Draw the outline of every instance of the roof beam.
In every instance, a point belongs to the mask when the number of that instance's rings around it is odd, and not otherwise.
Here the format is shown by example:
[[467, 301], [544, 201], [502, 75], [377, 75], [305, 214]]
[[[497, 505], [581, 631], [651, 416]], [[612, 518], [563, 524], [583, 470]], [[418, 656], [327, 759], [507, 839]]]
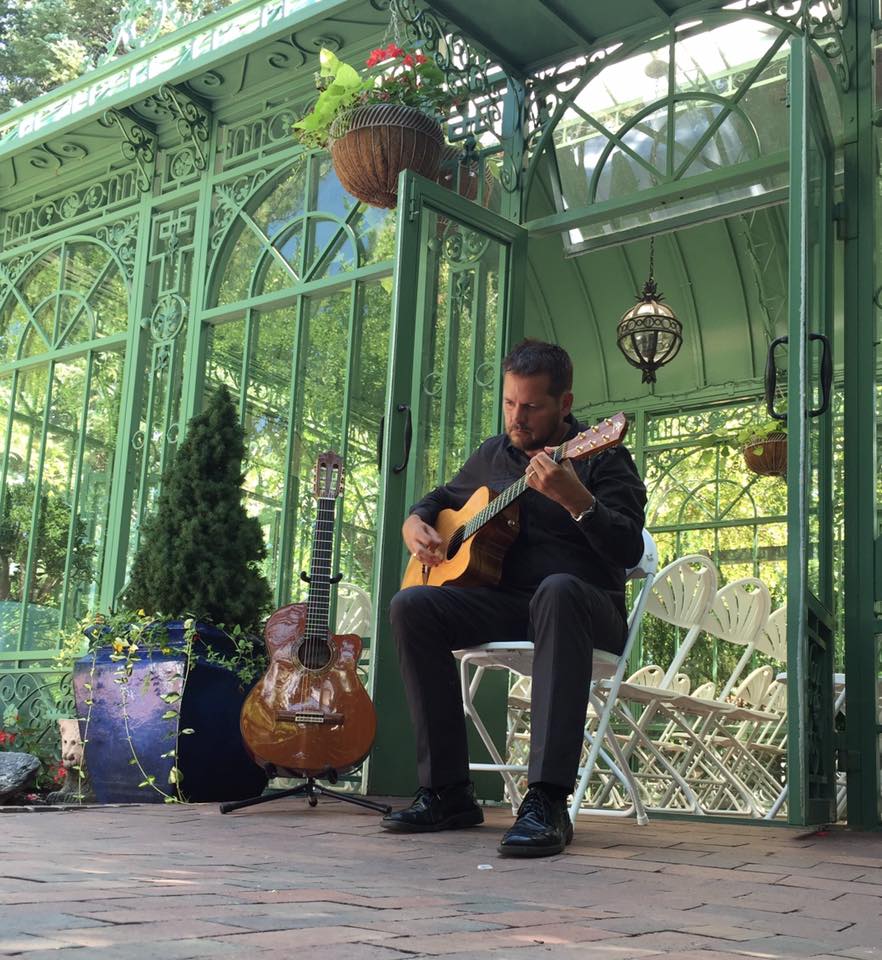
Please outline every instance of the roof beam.
[[539, 5], [544, 9], [565, 29], [575, 37], [589, 46], [593, 46], [599, 38], [587, 32], [580, 26], [575, 24], [570, 16], [559, 9], [553, 0], [538, 0]]

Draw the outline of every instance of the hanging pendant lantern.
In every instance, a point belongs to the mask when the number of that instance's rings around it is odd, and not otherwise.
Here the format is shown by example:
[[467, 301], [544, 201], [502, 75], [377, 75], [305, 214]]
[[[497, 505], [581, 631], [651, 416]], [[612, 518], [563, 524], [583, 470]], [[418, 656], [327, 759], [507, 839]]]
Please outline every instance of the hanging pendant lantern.
[[658, 292], [654, 274], [654, 238], [650, 238], [650, 258], [649, 275], [637, 303], [623, 315], [618, 324], [617, 333], [618, 346], [630, 364], [643, 370], [642, 383], [656, 383], [655, 371], [675, 357], [682, 345], [682, 325], [672, 310], [663, 300], [663, 295]]

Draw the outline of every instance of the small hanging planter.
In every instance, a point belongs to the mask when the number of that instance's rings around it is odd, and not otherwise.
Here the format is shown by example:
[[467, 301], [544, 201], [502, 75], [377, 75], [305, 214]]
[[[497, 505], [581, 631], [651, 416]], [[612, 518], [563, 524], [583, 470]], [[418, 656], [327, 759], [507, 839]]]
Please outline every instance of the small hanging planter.
[[787, 435], [783, 432], [775, 432], [751, 438], [742, 448], [743, 457], [748, 468], [759, 475], [786, 478], [787, 470]]
[[414, 107], [391, 104], [372, 104], [342, 113], [334, 119], [330, 127], [329, 145], [335, 171], [343, 187], [357, 198], [375, 207], [394, 208], [397, 203], [398, 176], [403, 169], [409, 169], [431, 181], [437, 178], [443, 141], [440, 123]]
[[[452, 190], [456, 189], [460, 196], [472, 201], [477, 201], [481, 176], [481, 164], [476, 156], [463, 160], [463, 151], [450, 144], [445, 144], [441, 150], [439, 171], [436, 180], [440, 185]], [[488, 163], [483, 168], [483, 189], [481, 193], [481, 202], [484, 207], [489, 207], [495, 181]]]

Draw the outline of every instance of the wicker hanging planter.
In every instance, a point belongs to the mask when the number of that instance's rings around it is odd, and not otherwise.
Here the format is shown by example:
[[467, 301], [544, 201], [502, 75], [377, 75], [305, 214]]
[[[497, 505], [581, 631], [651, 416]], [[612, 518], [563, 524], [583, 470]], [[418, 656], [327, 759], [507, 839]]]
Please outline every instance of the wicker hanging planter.
[[787, 435], [782, 431], [761, 436], [755, 437], [743, 446], [742, 451], [745, 462], [748, 468], [759, 475], [785, 477], [787, 472]]
[[[451, 190], [456, 189], [460, 196], [476, 202], [481, 178], [481, 166], [477, 158], [465, 163], [461, 162], [462, 151], [447, 143], [440, 152], [439, 170], [436, 180], [439, 184]], [[481, 203], [485, 207], [489, 207], [494, 184], [494, 178], [486, 164], [483, 169], [483, 186]]]
[[343, 187], [354, 196], [370, 205], [385, 208], [394, 208], [397, 203], [398, 174], [406, 168], [433, 181], [437, 177], [443, 137], [439, 123], [416, 108], [383, 103], [360, 107], [340, 115], [331, 123], [329, 145], [336, 173]]

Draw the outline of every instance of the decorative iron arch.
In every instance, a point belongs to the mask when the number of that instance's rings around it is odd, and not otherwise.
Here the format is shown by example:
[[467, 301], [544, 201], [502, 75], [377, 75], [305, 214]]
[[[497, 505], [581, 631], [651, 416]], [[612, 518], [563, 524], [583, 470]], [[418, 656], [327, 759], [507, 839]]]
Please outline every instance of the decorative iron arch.
[[[671, 119], [677, 103], [693, 99], [717, 100], [723, 108], [693, 148], [687, 160], [693, 161], [700, 150], [733, 112], [746, 116], [739, 102], [761, 68], [769, 63], [788, 37], [806, 33], [816, 57], [827, 71], [840, 98], [849, 89], [850, 73], [840, 32], [847, 19], [846, 7], [831, 0], [824, 3], [825, 14], [822, 18], [812, 14], [809, 3], [804, 0], [797, 5], [775, 2], [763, 5], [764, 13], [746, 7], [738, 10], [682, 11], [672, 16], [665, 43], [658, 42], [665, 35], [655, 31], [631, 36], [625, 41], [591, 50], [581, 60], [535, 76], [529, 81], [530, 93], [528, 105], [527, 141], [530, 151], [524, 179], [524, 210], [527, 205], [542, 156], [553, 148], [553, 137], [560, 123], [581, 93], [609, 67], [623, 62], [643, 50], [657, 51], [666, 47], [669, 52], [668, 64], [674, 64], [677, 44], [688, 38], [679, 32], [694, 22], [703, 33], [712, 27], [751, 20], [767, 27], [772, 23], [781, 33], [751, 70], [733, 99], [706, 92], [694, 93], [670, 91], [670, 81], [667, 95], [647, 104], [616, 131], [605, 147], [603, 159], [593, 171], [591, 197], [604, 162], [623, 136], [645, 117], [667, 107]], [[677, 172], [683, 173], [688, 166], [685, 162]], [[675, 176], [662, 179], [674, 180], [683, 178]]]

